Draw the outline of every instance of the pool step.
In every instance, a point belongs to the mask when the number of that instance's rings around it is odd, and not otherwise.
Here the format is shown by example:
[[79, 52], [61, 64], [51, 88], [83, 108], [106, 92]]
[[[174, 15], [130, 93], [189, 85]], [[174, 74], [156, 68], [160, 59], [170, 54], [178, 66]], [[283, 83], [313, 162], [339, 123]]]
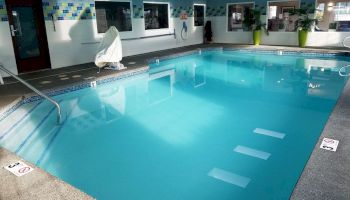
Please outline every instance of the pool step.
[[[13, 131], [24, 119], [28, 118], [30, 114], [41, 102], [32, 102], [34, 103], [29, 103], [21, 106], [14, 112], [10, 113], [7, 117], [0, 121], [0, 141]], [[13, 123], [13, 122], [17, 122], [18, 123]]]
[[[0, 142], [1, 146], [6, 148], [13, 152], [19, 151], [20, 146], [24, 145], [26, 140], [28, 140], [43, 124], [47, 123], [47, 119], [55, 117], [51, 114], [54, 112], [55, 107], [54, 107], [46, 101], [40, 103], [29, 112], [26, 115], [23, 119], [17, 123], [12, 129], [7, 132], [5, 136], [1, 138]], [[51, 126], [55, 125], [55, 122], [51, 122]]]

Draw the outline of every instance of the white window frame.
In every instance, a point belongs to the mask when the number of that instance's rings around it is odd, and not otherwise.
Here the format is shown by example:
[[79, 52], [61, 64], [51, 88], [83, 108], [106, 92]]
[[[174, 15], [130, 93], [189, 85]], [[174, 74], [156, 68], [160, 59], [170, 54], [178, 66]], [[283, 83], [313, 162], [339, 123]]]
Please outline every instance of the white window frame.
[[143, 15], [143, 29], [145, 32], [146, 36], [151, 36], [165, 34], [170, 33], [171, 26], [170, 23], [170, 16], [171, 18], [170, 11], [170, 2], [161, 2], [147, 1], [143, 1], [143, 13], [144, 11], [144, 4], [166, 4], [168, 8], [168, 28], [150, 29], [146, 30], [145, 23], [145, 15]]
[[[115, 2], [128, 3], [130, 4], [131, 20], [131, 31], [120, 31], [121, 36], [125, 33], [130, 33], [134, 32], [135, 28], [134, 24], [133, 15], [134, 14], [132, 0], [94, 0], [95, 6], [95, 10], [96, 8], [96, 2]], [[96, 21], [96, 31], [98, 35], [103, 34], [105, 33], [100, 33], [98, 32], [97, 21], [97, 15], [95, 19]]]
[[[226, 20], [225, 19], [226, 23], [226, 32], [228, 33], [241, 32], [239, 31], [228, 31], [228, 16], [229, 12], [228, 10], [230, 5], [245, 4], [250, 4], [254, 5], [252, 7], [252, 9], [255, 9], [255, 1], [253, 2], [243, 2], [227, 3], [226, 6], [226, 12], [225, 16]], [[243, 29], [242, 30], [243, 32]]]
[[[193, 6], [193, 26], [196, 27], [204, 27], [206, 20], [206, 4], [200, 4], [194, 3]], [[204, 7], [204, 11], [203, 15], [204, 21], [202, 26], [196, 26], [195, 23], [194, 8], [196, 6], [203, 6]]]

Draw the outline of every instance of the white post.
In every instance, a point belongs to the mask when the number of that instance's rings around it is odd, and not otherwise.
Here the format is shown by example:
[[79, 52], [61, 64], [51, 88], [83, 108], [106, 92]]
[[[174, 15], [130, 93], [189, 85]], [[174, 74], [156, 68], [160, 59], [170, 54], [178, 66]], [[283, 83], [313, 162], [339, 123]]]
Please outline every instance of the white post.
[[4, 85], [4, 81], [0, 72], [0, 85]]

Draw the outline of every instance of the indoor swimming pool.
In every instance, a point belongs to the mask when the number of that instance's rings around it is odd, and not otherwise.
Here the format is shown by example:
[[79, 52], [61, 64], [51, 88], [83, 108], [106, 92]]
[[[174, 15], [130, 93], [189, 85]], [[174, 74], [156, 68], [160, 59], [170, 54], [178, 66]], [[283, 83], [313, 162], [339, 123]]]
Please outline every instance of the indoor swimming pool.
[[100, 200], [120, 199], [125, 200], [214, 200], [289, 199], [308, 159], [347, 81], [347, 77], [341, 77], [338, 72], [341, 67], [350, 64], [350, 58], [341, 56], [313, 55], [263, 53], [225, 50], [226, 51], [213, 50], [160, 61], [150, 64], [150, 71], [111, 82], [98, 83], [96, 87], [88, 87], [54, 96], [62, 108], [64, 121], [57, 126], [55, 108], [48, 101], [34, 101], [23, 104], [0, 121], [0, 145], [29, 161], [48, 172]]

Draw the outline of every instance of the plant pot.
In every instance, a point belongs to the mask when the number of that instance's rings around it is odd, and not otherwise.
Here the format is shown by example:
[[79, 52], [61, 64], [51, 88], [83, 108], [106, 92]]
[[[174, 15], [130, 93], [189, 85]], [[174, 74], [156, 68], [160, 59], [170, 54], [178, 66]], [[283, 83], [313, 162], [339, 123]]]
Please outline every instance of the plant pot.
[[254, 45], [258, 46], [259, 44], [260, 46], [261, 38], [261, 30], [254, 30], [253, 33], [253, 41]]
[[308, 31], [306, 30], [299, 30], [298, 33], [299, 47], [305, 47], [307, 39], [308, 33]]

